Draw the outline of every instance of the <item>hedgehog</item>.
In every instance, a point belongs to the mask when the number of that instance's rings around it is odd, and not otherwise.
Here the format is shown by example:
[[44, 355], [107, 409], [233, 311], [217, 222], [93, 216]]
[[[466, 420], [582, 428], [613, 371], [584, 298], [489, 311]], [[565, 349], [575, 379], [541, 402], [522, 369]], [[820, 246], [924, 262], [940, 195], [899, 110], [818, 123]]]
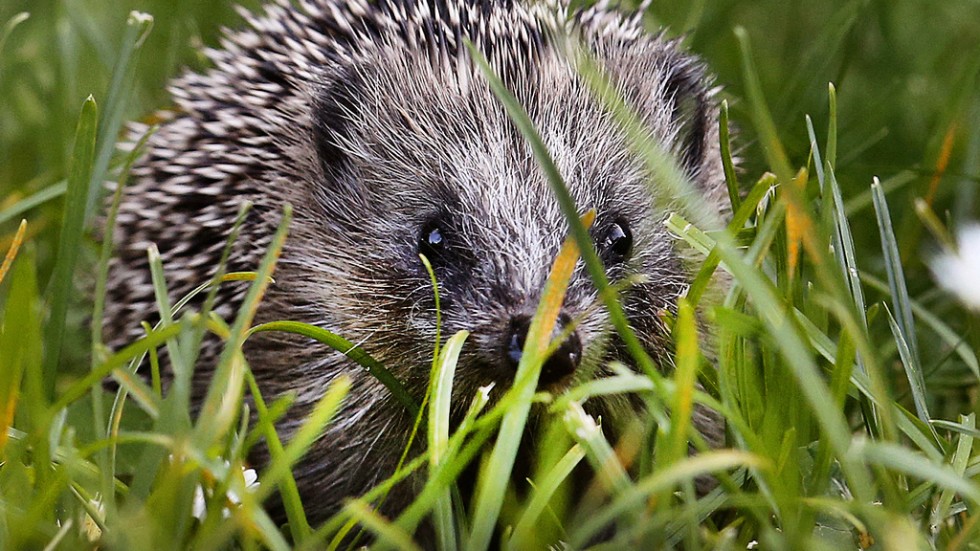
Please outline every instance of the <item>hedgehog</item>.
[[[711, 208], [722, 214], [725, 192], [711, 82], [702, 63], [671, 40], [645, 31], [639, 13], [623, 14], [608, 2], [577, 8], [559, 0], [537, 2], [469, 0], [276, 0], [258, 13], [243, 12], [247, 28], [228, 34], [219, 47], [206, 52], [214, 67], [177, 77], [169, 88], [176, 106], [158, 116], [162, 123], [134, 168], [117, 217], [105, 329], [117, 347], [140, 336], [140, 322], [156, 308], [145, 249], [155, 243], [163, 261], [172, 301], [212, 278], [242, 201], [253, 204], [231, 253], [230, 270], [255, 270], [288, 203], [295, 213], [272, 283], [259, 308], [255, 321], [296, 320], [325, 328], [356, 343], [393, 373], [418, 400], [425, 394], [438, 326], [431, 278], [419, 255], [429, 259], [438, 284], [442, 335], [469, 331], [452, 388], [457, 417], [481, 387], [512, 384], [524, 337], [552, 263], [569, 228], [530, 147], [491, 90], [466, 44], [480, 51], [533, 120], [579, 208], [597, 213], [590, 235], [612, 282], [625, 282], [620, 296], [627, 318], [648, 353], [667, 370], [672, 358], [666, 318], [689, 285], [692, 271], [662, 222], [677, 205], [656, 202], [648, 184], [651, 176], [567, 55], [572, 41], [590, 51], [609, 80], [647, 126], [649, 135], [670, 153]], [[244, 347], [245, 356], [265, 396], [294, 395], [293, 407], [277, 428], [287, 440], [337, 377], [349, 376], [353, 386], [336, 417], [294, 470], [309, 519], [322, 520], [340, 509], [343, 498], [362, 495], [394, 472], [415, 420], [381, 383], [340, 353], [292, 334], [257, 333]], [[575, 270], [555, 329], [568, 336], [542, 366], [540, 388], [558, 391], [592, 378], [612, 375], [611, 363], [632, 364], [587, 273]], [[585, 406], [608, 422], [635, 419], [643, 405], [638, 397], [621, 396], [590, 400]], [[195, 402], [202, 399], [222, 344], [216, 339], [204, 343], [193, 380]], [[710, 444], [721, 444], [725, 425], [716, 413], [699, 409], [693, 421]], [[246, 292], [242, 285], [226, 284], [219, 290], [216, 313], [232, 319]], [[397, 485], [385, 501], [385, 511], [396, 512], [412, 500], [418, 484]]]

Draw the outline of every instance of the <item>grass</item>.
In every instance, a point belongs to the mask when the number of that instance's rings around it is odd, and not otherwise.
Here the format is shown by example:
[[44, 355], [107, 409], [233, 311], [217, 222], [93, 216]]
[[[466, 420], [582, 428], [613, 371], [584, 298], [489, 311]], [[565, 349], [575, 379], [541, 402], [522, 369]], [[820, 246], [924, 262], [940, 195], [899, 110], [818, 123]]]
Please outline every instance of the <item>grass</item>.
[[[256, 272], [221, 274], [195, 291], [206, 295], [227, 280], [251, 281], [245, 304], [230, 325], [208, 313], [170, 304], [156, 259], [160, 324], [125, 349], [110, 354], [86, 318], [100, 319], [106, 258], [86, 232], [103, 179], [124, 181], [135, 155], [113, 155], [119, 125], [167, 103], [162, 84], [182, 66], [202, 67], [195, 45], [216, 43], [219, 24], [236, 24], [232, 3], [48, 1], [44, 10], [25, 0], [0, 4], [0, 405], [0, 547], [13, 549], [193, 547], [344, 548], [370, 534], [378, 548], [413, 549], [417, 526], [430, 519], [439, 549], [542, 548], [563, 542], [571, 547], [637, 548], [798, 549], [972, 549], [980, 539], [980, 431], [976, 423], [980, 335], [977, 316], [936, 287], [926, 265], [933, 252], [950, 245], [954, 228], [978, 217], [976, 186], [980, 177], [980, 22], [974, 1], [734, 2], [656, 3], [650, 25], [666, 25], [704, 57], [725, 87], [722, 136], [732, 127], [740, 170], [726, 170], [733, 212], [725, 231], [708, 230], [695, 198], [667, 220], [679, 248], [697, 258], [696, 277], [672, 321], [676, 369], [662, 374], [635, 342], [631, 348], [637, 368], [554, 395], [533, 391], [549, 337], [534, 327], [550, 327], [573, 265], [583, 259], [627, 343], [630, 334], [585, 230], [548, 155], [519, 105], [498, 82], [494, 90], [531, 145], [574, 229], [553, 269], [514, 387], [490, 405], [486, 390], [473, 396], [462, 424], [449, 424], [454, 364], [468, 337], [460, 333], [435, 344], [430, 394], [418, 403], [383, 366], [339, 335], [288, 321], [254, 327], [252, 320], [288, 229], [288, 216]], [[332, 385], [290, 442], [280, 442], [273, 425], [289, 409], [289, 397], [267, 402], [251, 377], [240, 344], [257, 331], [295, 332], [334, 347], [379, 378], [405, 407], [425, 415], [418, 428], [427, 452], [407, 458], [392, 478], [324, 523], [309, 525], [289, 469], [331, 421], [348, 388], [346, 379]], [[663, 186], [650, 193], [686, 196], [680, 172], [637, 127], [631, 114], [583, 58], [580, 70]], [[610, 442], [580, 404], [591, 396], [635, 392], [647, 401], [647, 414], [618, 441]], [[227, 341], [201, 417], [189, 415], [189, 386], [195, 348], [207, 330]], [[516, 492], [509, 476], [532, 403], [550, 411], [540, 431], [536, 471], [526, 492]], [[688, 457], [688, 440], [700, 445], [689, 420], [696, 403], [725, 413], [730, 445]], [[383, 518], [373, 507], [394, 484], [420, 468], [428, 474], [417, 500], [396, 518]], [[132, 373], [145, 356], [156, 369], [158, 348], [167, 346], [176, 377], [169, 390]], [[273, 461], [258, 474], [259, 486], [246, 488], [243, 458], [260, 437], [268, 441]], [[461, 499], [453, 482], [473, 460], [484, 464], [472, 504]], [[275, 490], [283, 494], [289, 526], [276, 526], [260, 505]], [[597, 475], [582, 499], [571, 499], [568, 482], [587, 463]], [[712, 273], [726, 271], [733, 283], [722, 298], [709, 301]], [[703, 497], [692, 490], [697, 476], [714, 472], [720, 487]], [[94, 305], [79, 291], [82, 273], [96, 273]], [[119, 382], [118, 393], [102, 390], [106, 375]], [[250, 426], [246, 395], [254, 405], [257, 421]], [[155, 17], [126, 16], [136, 6]]]

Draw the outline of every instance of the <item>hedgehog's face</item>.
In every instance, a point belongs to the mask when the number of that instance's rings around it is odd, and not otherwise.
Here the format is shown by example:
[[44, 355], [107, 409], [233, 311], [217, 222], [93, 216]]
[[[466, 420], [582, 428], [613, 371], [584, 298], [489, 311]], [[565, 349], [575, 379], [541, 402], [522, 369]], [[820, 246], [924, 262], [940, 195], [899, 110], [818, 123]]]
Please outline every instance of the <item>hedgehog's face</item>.
[[[317, 143], [325, 181], [317, 196], [331, 242], [344, 243], [329, 253], [343, 256], [319, 261], [332, 272], [345, 272], [344, 289], [323, 288], [323, 314], [340, 332], [357, 341], [417, 390], [426, 384], [436, 332], [435, 304], [429, 275], [418, 255], [428, 258], [439, 284], [443, 335], [466, 329], [471, 333], [457, 369], [456, 389], [464, 396], [491, 382], [509, 384], [519, 361], [525, 335], [553, 261], [568, 230], [555, 198], [528, 146], [470, 62], [457, 59], [439, 63], [383, 49], [376, 56], [338, 75], [322, 94], [315, 114]], [[580, 210], [595, 209], [597, 217], [590, 231], [611, 283], [622, 286], [625, 313], [653, 356], [665, 360], [668, 341], [662, 320], [686, 285], [686, 274], [662, 223], [671, 206], [653, 204], [644, 170], [629, 150], [613, 120], [593, 99], [566, 59], [546, 48], [533, 59], [508, 59], [518, 69], [505, 76], [545, 141]], [[638, 39], [637, 44], [596, 45], [596, 49], [628, 100], [640, 111], [654, 137], [673, 150], [696, 180], [711, 172], [705, 146], [707, 111], [697, 75], [678, 70], [678, 54], [654, 39]], [[580, 263], [572, 278], [555, 333], [569, 335], [543, 367], [541, 383], [555, 387], [605, 371], [609, 359], [620, 358], [621, 348], [589, 277]]]

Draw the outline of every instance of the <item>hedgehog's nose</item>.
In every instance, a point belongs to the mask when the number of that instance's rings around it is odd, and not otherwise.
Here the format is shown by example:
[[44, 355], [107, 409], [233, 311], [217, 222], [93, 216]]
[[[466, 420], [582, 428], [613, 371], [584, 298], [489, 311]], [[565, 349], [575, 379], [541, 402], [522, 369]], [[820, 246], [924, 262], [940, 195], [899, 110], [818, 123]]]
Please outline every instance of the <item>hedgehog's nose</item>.
[[[581, 361], [582, 347], [577, 332], [571, 331], [560, 346], [547, 358], [542, 368], [539, 380], [539, 387], [547, 386], [557, 382], [572, 374], [576, 369]], [[530, 318], [526, 316], [518, 316], [512, 319], [510, 330], [506, 340], [505, 353], [507, 362], [515, 372], [521, 359], [530, 323]], [[561, 314], [551, 335], [552, 340], [563, 334], [570, 323], [570, 318], [565, 314]]]

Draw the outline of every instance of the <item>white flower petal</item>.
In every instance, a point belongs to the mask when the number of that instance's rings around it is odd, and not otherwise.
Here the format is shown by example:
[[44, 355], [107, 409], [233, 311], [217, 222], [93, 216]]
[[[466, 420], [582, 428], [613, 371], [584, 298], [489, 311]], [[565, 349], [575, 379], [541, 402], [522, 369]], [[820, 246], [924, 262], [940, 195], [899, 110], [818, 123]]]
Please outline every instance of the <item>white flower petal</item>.
[[931, 268], [940, 286], [957, 296], [967, 307], [976, 310], [980, 310], [980, 224], [971, 224], [960, 229], [957, 234], [958, 250], [957, 254], [945, 253], [935, 258], [931, 263]]

